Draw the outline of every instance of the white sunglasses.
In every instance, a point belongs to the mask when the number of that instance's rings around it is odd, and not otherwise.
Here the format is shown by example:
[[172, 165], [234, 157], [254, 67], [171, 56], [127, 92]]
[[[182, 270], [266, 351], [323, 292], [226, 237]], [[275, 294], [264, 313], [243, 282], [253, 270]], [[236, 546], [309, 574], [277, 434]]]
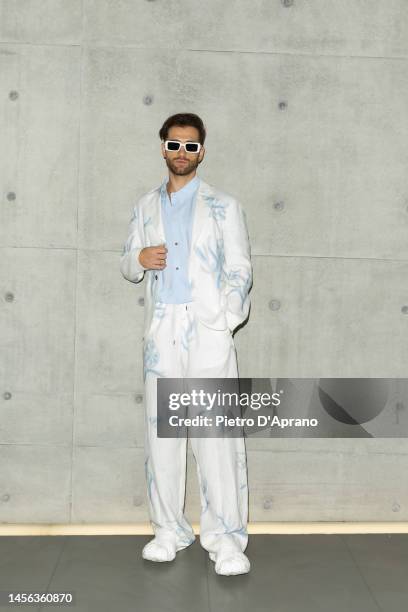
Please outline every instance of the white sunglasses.
[[192, 142], [180, 143], [179, 141], [169, 140], [164, 141], [165, 146], [165, 150], [170, 151], [179, 151], [182, 146], [186, 152], [194, 153], [198, 153], [201, 148], [201, 143], [197, 142]]

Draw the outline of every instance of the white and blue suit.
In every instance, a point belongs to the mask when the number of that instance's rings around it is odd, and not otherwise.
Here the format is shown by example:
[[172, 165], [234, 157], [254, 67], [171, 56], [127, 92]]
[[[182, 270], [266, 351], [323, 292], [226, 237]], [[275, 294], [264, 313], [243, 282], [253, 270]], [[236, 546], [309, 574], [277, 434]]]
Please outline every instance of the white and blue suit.
[[[127, 240], [122, 253], [120, 267], [122, 276], [136, 284], [146, 277], [143, 352], [145, 395], [145, 470], [151, 522], [156, 538], [174, 538], [178, 550], [188, 546], [196, 539], [191, 525], [184, 513], [187, 438], [157, 438], [157, 377], [215, 378], [238, 377], [237, 358], [232, 332], [249, 315], [250, 303], [249, 292], [252, 282], [252, 269], [245, 213], [240, 203], [230, 195], [222, 192], [195, 176], [189, 183], [169, 197], [166, 189], [167, 179], [159, 186], [141, 197], [134, 207]], [[201, 502], [200, 529], [200, 543], [211, 555], [228, 545], [243, 552], [247, 545], [248, 491], [245, 441], [243, 437], [205, 438], [191, 437], [190, 442], [196, 462]], [[164, 243], [168, 248], [166, 268], [162, 270], [145, 270], [137, 259], [142, 248]]]

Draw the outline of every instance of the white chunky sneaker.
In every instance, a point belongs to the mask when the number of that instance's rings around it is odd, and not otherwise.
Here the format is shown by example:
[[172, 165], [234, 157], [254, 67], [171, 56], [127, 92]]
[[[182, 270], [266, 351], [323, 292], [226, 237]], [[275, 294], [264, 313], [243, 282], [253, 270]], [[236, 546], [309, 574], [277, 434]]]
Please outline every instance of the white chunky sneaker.
[[145, 545], [142, 551], [142, 556], [143, 558], [151, 561], [160, 562], [172, 561], [176, 555], [176, 544], [171, 541], [172, 540], [159, 539], [156, 537], [149, 542]]
[[210, 559], [215, 562], [215, 570], [217, 574], [226, 576], [244, 574], [250, 572], [250, 562], [247, 556], [243, 552], [230, 550], [226, 551], [221, 551], [217, 553], [209, 553]]

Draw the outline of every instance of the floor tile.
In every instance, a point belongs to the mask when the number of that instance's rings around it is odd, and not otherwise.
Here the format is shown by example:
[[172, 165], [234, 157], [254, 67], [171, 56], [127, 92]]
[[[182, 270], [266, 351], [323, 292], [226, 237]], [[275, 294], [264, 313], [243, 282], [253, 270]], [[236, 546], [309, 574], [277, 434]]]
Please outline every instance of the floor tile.
[[197, 540], [188, 548], [178, 552], [175, 559], [171, 562], [157, 563], [145, 560], [141, 556], [142, 548], [153, 536], [90, 536], [86, 537], [70, 537], [64, 550], [49, 589], [55, 591], [74, 591], [76, 599], [75, 612], [120, 612], [129, 610], [178, 612], [194, 609], [194, 612], [208, 612], [208, 593], [206, 559], [205, 552]]
[[366, 583], [382, 610], [386, 612], [406, 612], [408, 608], [408, 534], [342, 534], [342, 538], [345, 542], [356, 564], [364, 578]]
[[251, 562], [250, 574], [227, 577], [216, 575], [213, 562], [209, 561], [209, 593], [211, 610], [219, 610], [235, 612], [310, 612], [379, 612], [379, 609], [364, 581], [356, 569], [353, 561], [343, 542], [337, 536], [329, 535], [250, 535], [246, 553]]

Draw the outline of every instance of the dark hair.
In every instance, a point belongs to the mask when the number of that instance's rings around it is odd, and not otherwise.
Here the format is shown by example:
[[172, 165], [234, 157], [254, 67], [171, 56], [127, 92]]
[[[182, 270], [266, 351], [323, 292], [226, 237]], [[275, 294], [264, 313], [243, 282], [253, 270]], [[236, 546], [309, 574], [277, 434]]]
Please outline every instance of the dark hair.
[[166, 140], [168, 135], [168, 130], [173, 126], [192, 126], [196, 128], [199, 132], [199, 142], [203, 145], [205, 140], [206, 134], [206, 130], [204, 126], [203, 122], [199, 116], [193, 113], [178, 113], [167, 118], [163, 124], [159, 132], [159, 136], [162, 141]]

